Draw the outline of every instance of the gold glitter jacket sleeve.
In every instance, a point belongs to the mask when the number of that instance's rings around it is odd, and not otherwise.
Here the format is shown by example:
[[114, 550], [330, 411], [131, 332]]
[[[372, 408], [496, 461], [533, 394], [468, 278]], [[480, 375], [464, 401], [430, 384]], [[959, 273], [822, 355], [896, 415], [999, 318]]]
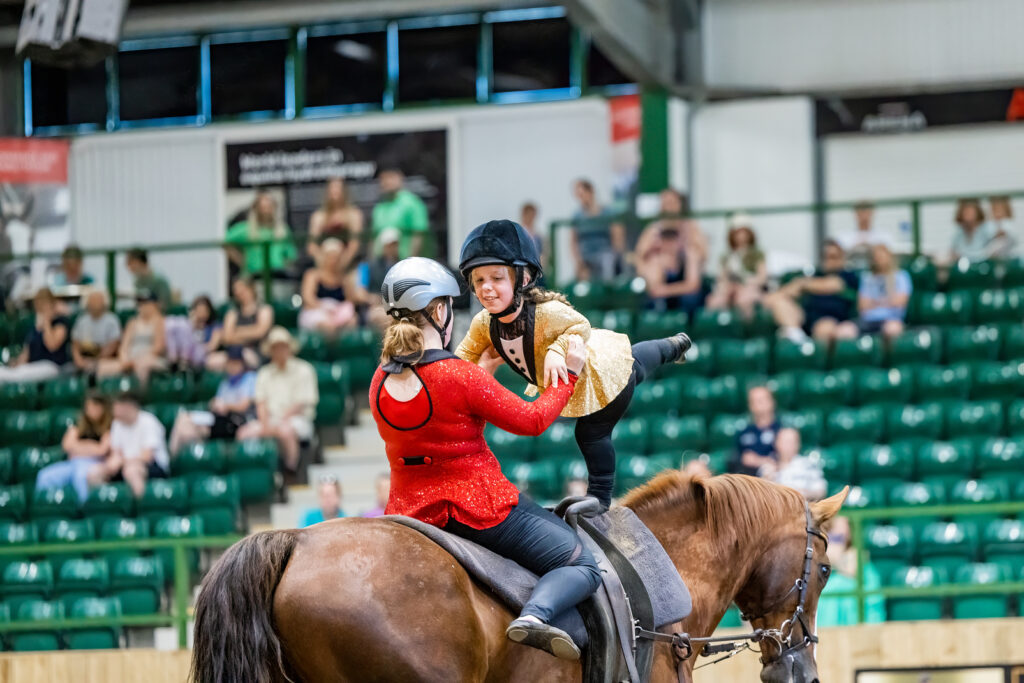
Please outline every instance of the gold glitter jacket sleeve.
[[548, 351], [554, 351], [564, 358], [566, 356], [571, 335], [579, 335], [585, 344], [590, 339], [591, 327], [589, 320], [572, 307], [566, 306], [560, 302], [550, 302], [559, 306], [551, 308], [550, 316], [557, 319], [552, 326], [555, 330], [560, 328], [563, 330], [547, 348]]
[[486, 310], [481, 310], [473, 319], [469, 330], [455, 351], [455, 355], [464, 360], [476, 364], [486, 349], [491, 346], [490, 331], [490, 316]]

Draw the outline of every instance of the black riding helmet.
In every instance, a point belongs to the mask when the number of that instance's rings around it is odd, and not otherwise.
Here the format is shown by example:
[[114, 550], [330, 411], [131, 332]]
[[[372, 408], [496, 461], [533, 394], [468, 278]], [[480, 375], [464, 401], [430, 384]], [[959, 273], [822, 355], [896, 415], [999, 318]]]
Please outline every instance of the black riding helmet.
[[[476, 267], [488, 265], [505, 265], [515, 269], [514, 292], [513, 300], [508, 308], [496, 317], [501, 317], [515, 311], [520, 305], [522, 292], [534, 286], [543, 273], [541, 262], [533, 238], [521, 225], [513, 221], [503, 219], [490, 221], [473, 229], [464, 242], [461, 251], [459, 269], [472, 288], [471, 271]], [[523, 275], [527, 271], [530, 275], [530, 281], [525, 287], [522, 283]]]

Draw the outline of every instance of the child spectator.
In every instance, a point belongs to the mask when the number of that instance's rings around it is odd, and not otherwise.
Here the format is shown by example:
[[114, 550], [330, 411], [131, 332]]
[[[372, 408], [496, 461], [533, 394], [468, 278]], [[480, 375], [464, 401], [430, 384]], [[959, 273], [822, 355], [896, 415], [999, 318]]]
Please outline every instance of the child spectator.
[[758, 474], [762, 477], [797, 490], [809, 501], [819, 500], [826, 495], [827, 485], [821, 466], [810, 458], [800, 454], [801, 440], [799, 432], [792, 428], [784, 428], [779, 430], [774, 444], [776, 460], [769, 459], [761, 467]]
[[729, 251], [721, 257], [720, 269], [715, 286], [706, 303], [707, 309], [720, 310], [736, 306], [744, 317], [748, 319], [752, 317], [754, 308], [762, 299], [767, 279], [765, 254], [758, 248], [755, 234], [752, 229], [750, 217], [744, 214], [734, 214], [730, 220], [730, 228], [727, 239]]
[[101, 463], [94, 466], [87, 475], [90, 485], [97, 486], [106, 481], [125, 480], [136, 498], [142, 497], [147, 479], [168, 477], [169, 459], [166, 447], [164, 427], [154, 415], [141, 409], [139, 397], [130, 393], [123, 393], [114, 400], [110, 444], [111, 450], [109, 456]]

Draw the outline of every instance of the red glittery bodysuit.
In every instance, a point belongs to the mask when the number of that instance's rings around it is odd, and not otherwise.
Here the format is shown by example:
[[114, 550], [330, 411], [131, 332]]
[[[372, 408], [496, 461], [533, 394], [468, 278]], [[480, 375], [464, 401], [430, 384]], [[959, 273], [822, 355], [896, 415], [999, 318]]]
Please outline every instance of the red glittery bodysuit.
[[570, 373], [570, 383], [547, 389], [535, 402], [524, 401], [506, 389], [480, 367], [445, 352], [432, 352], [413, 368], [424, 385], [412, 400], [400, 402], [390, 396], [383, 384], [388, 374], [381, 368], [377, 369], [369, 389], [370, 407], [384, 442], [391, 469], [391, 488], [386, 513], [406, 515], [442, 528], [451, 518], [476, 529], [488, 528], [502, 522], [519, 500], [519, 490], [502, 474], [498, 461], [486, 444], [483, 434], [485, 422], [519, 435], [538, 436], [557, 418], [571, 396], [577, 377]]

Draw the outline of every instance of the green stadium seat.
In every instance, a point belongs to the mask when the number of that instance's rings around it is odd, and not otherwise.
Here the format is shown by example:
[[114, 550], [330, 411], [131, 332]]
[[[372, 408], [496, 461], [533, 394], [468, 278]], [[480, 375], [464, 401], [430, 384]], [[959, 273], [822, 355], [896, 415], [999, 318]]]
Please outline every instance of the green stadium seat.
[[1002, 327], [1002, 341], [1000, 358], [1007, 360], [1020, 360], [1024, 359], [1024, 325], [1018, 323], [1006, 325]]
[[568, 458], [563, 458], [559, 460], [550, 459], [533, 462], [519, 462], [511, 464], [505, 471], [507, 476], [520, 490], [525, 492], [533, 498], [540, 501], [559, 499], [563, 494], [561, 483], [558, 478], [558, 467], [560, 463], [568, 460]]
[[195, 379], [193, 389], [194, 401], [205, 402], [210, 400], [214, 397], [219, 386], [224, 377], [222, 373], [217, 373], [205, 371]]
[[984, 526], [981, 543], [981, 552], [986, 561], [1006, 563], [1011, 567], [1014, 577], [1024, 570], [1024, 520], [999, 519], [991, 521]]
[[709, 427], [709, 448], [714, 450], [731, 448], [735, 447], [737, 434], [747, 427], [750, 419], [745, 415], [718, 415], [710, 420]]
[[169, 479], [149, 479], [146, 483], [143, 494], [137, 502], [138, 515], [154, 518], [169, 514], [177, 514], [184, 513], [188, 508], [188, 486], [185, 478], [173, 478]]
[[612, 440], [616, 448], [626, 453], [649, 453], [650, 433], [647, 418], [627, 418], [618, 422], [612, 431]]
[[690, 326], [692, 330], [691, 337], [699, 339], [735, 339], [743, 336], [743, 323], [742, 316], [735, 310], [718, 310], [700, 309], [695, 313]]
[[831, 357], [831, 367], [835, 369], [846, 368], [878, 367], [882, 365], [884, 350], [881, 338], [875, 335], [863, 335], [855, 339], [838, 339], [833, 346]]
[[910, 478], [914, 463], [914, 452], [912, 446], [905, 441], [890, 445], [871, 445], [861, 449], [857, 455], [856, 465], [859, 479], [861, 483], [878, 483], [886, 485], [896, 485]]
[[992, 362], [977, 363], [974, 367], [971, 395], [972, 399], [977, 400], [991, 399], [1008, 400], [1017, 396], [1024, 388], [1024, 361], [1013, 361], [1008, 363]]
[[48, 444], [50, 440], [50, 417], [45, 411], [9, 411], [4, 414], [3, 427], [3, 442], [9, 444], [40, 445]]
[[487, 444], [498, 459], [503, 462], [507, 460], [526, 461], [533, 459], [534, 455], [534, 438], [515, 435], [488, 424], [485, 428], [485, 439]]
[[123, 483], [106, 483], [98, 487], [91, 489], [88, 497], [83, 506], [83, 511], [86, 516], [95, 517], [119, 517], [133, 515], [135, 507], [135, 500], [128, 485]]
[[[152, 526], [154, 538], [193, 538], [203, 536], [206, 532], [201, 518], [196, 515], [189, 515], [185, 516], [167, 516], [159, 518]], [[164, 574], [168, 577], [174, 577], [174, 551], [170, 548], [155, 550], [153, 554], [159, 558], [164, 568]], [[194, 549], [186, 549], [187, 564], [190, 571], [194, 572], [198, 569], [199, 551]]]
[[771, 391], [776, 401], [777, 409], [786, 410], [797, 408], [802, 401], [798, 393], [798, 376], [802, 373], [787, 372], [770, 376], [758, 375], [749, 375], [740, 379], [740, 398], [745, 402], [748, 391], [755, 386], [765, 386]]
[[954, 325], [965, 325], [972, 322], [973, 300], [971, 293], [961, 291], [948, 293], [940, 292], [929, 292], [915, 294], [913, 298], [916, 303], [911, 308], [913, 315], [910, 324], [917, 324], [947, 326]]
[[891, 404], [904, 405], [911, 401], [914, 393], [913, 374], [908, 368], [860, 368], [856, 371], [855, 380], [857, 401], [862, 405], [883, 404]]
[[741, 394], [737, 378], [732, 375], [722, 375], [717, 377], [707, 379], [694, 377], [682, 383], [678, 400], [674, 401], [671, 405], [678, 406], [683, 414], [703, 413], [709, 415], [738, 412], [745, 407], [745, 397]]
[[804, 448], [812, 447], [823, 443], [823, 435], [824, 431], [822, 411], [814, 409], [787, 411], [779, 414], [779, 421], [782, 427], [787, 427], [796, 429], [800, 432], [802, 444]]
[[322, 362], [327, 360], [328, 354], [328, 345], [326, 340], [323, 335], [315, 331], [303, 329], [298, 331], [297, 339], [299, 346], [299, 351], [297, 355], [301, 358], [310, 362]]
[[96, 540], [96, 532], [92, 521], [88, 519], [61, 519], [48, 522], [44, 528], [42, 539], [44, 543], [51, 544], [78, 543], [90, 542]]
[[587, 479], [588, 475], [588, 469], [585, 460], [581, 457], [561, 460], [558, 464], [557, 478], [562, 482], [567, 482], [572, 479]]
[[155, 416], [165, 429], [167, 433], [171, 432], [179, 412], [186, 407], [176, 403], [157, 403], [146, 406], [146, 410]]
[[844, 503], [844, 508], [855, 509], [864, 509], [884, 507], [886, 504], [885, 488], [879, 485], [869, 484], [865, 485], [851, 486], [846, 500]]
[[173, 476], [186, 476], [196, 474], [215, 474], [224, 471], [226, 461], [225, 446], [230, 447], [230, 443], [226, 444], [211, 440], [212, 441], [190, 443], [181, 448], [171, 463]]
[[80, 408], [83, 403], [87, 385], [85, 377], [74, 375], [66, 375], [51, 379], [43, 384], [42, 395], [42, 406], [50, 408], [59, 407]]
[[742, 626], [743, 622], [739, 609], [732, 604], [726, 611], [725, 614], [717, 626], [720, 628], [738, 628]]
[[944, 432], [945, 416], [945, 405], [938, 403], [928, 403], [920, 405], [907, 405], [900, 408], [893, 408], [888, 415], [887, 432], [891, 441], [909, 438], [918, 438], [937, 439], [941, 438]]
[[571, 284], [567, 289], [567, 296], [574, 306], [579, 309], [598, 309], [604, 306], [606, 299], [606, 286], [600, 282], [581, 281]]
[[950, 266], [946, 283], [947, 290], [951, 291], [967, 289], [982, 289], [994, 286], [997, 280], [996, 273], [996, 264], [992, 261], [969, 261], [965, 259], [959, 259]]
[[650, 450], [655, 453], [664, 452], [673, 452], [681, 454], [684, 449], [702, 449], [708, 441], [703, 418], [696, 416], [689, 416], [679, 418], [653, 418], [650, 422]]
[[748, 339], [761, 338], [771, 338], [776, 334], [777, 328], [773, 317], [770, 311], [761, 306], [755, 307], [752, 315], [749, 319], [745, 320], [743, 326], [744, 330], [744, 334]]
[[[958, 619], [971, 618], [997, 618], [1010, 616], [1008, 595], [995, 593], [993, 594], [973, 594], [966, 596], [954, 596], [952, 600], [953, 616]], [[1006, 565], [995, 563], [971, 563], [959, 567], [955, 574], [955, 580], [958, 584], [974, 586], [992, 584], [1009, 581], [1012, 576], [1011, 569]]]
[[34, 486], [38, 472], [48, 465], [65, 460], [66, 456], [60, 447], [48, 447], [28, 446], [19, 451], [16, 468], [16, 477], [19, 482]]
[[1008, 481], [1015, 483], [1024, 477], [1024, 441], [1016, 439], [992, 438], [984, 440], [977, 452], [977, 469], [981, 476], [985, 478], [1005, 477]]
[[831, 372], [818, 372], [810, 371], [803, 373], [796, 373], [797, 391], [804, 405], [812, 405], [824, 408], [828, 407], [849, 405], [853, 402], [854, 392], [854, 375], [850, 370], [842, 369]]
[[814, 341], [807, 341], [796, 343], [785, 340], [778, 340], [774, 348], [773, 359], [775, 372], [794, 371], [824, 370], [827, 362], [827, 348], [823, 343]]
[[998, 359], [1002, 346], [1002, 333], [1000, 328], [993, 325], [983, 325], [960, 328], [949, 328], [945, 335], [945, 360], [951, 363], [980, 360], [994, 361]]
[[[46, 441], [47, 443], [60, 444], [69, 427], [76, 424], [80, 413], [80, 409], [70, 408], [55, 408], [50, 411], [51, 421]], [[54, 446], [54, 448], [59, 448], [59, 446]]]
[[184, 373], [172, 373], [168, 374], [156, 374], [150, 380], [145, 393], [145, 399], [147, 403], [173, 403], [182, 404], [189, 403], [193, 400], [194, 390], [194, 383], [191, 375]]
[[560, 420], [554, 423], [536, 439], [536, 455], [537, 459], [568, 457], [575, 454], [577, 450], [575, 438], [575, 425], [572, 421]]
[[[678, 378], [671, 378], [662, 380], [645, 382], [637, 387], [629, 405], [629, 412], [633, 415], [646, 415], [650, 414], [663, 415], [671, 411], [674, 407], [679, 405], [682, 391], [682, 381]], [[695, 381], [703, 381], [695, 378]]]
[[756, 338], [747, 340], [725, 339], [718, 342], [718, 352], [717, 359], [719, 372], [736, 374], [747, 373], [753, 373], [762, 374], [767, 373], [770, 359], [768, 338]]
[[915, 547], [915, 540], [913, 527], [906, 524], [872, 524], [865, 529], [864, 546], [869, 556], [871, 564], [875, 567], [881, 576], [889, 576], [897, 569], [910, 563], [914, 557]]
[[73, 488], [69, 487], [49, 489], [38, 489], [34, 491], [30, 510], [32, 518], [38, 521], [76, 517], [79, 513], [79, 502]]
[[1006, 406], [1007, 418], [1007, 431], [1010, 435], [1015, 437], [1024, 436], [1024, 400], [1018, 400], [1010, 403]]
[[1010, 495], [1010, 483], [1004, 479], [979, 480], [973, 479], [968, 479], [955, 483], [950, 490], [949, 502], [955, 505], [995, 503], [1007, 501]]
[[678, 462], [670, 460], [666, 457], [654, 457], [631, 456], [624, 458], [618, 458], [616, 465], [616, 494], [622, 494], [645, 483], [659, 472], [677, 466]]
[[1024, 286], [1024, 262], [1020, 259], [1014, 259], [1003, 262], [1002, 286], [1012, 288]]
[[635, 332], [636, 341], [658, 339], [670, 336], [682, 330], [687, 329], [687, 318], [686, 313], [679, 311], [643, 311], [638, 314]]
[[827, 448], [815, 448], [805, 449], [804, 455], [811, 458], [821, 466], [826, 480], [830, 483], [849, 484], [854, 481], [855, 455], [865, 445], [856, 443], [845, 443], [833, 445]]
[[275, 300], [270, 302], [274, 313], [274, 319], [275, 325], [280, 325], [290, 329], [296, 329], [298, 326], [298, 318], [301, 307], [301, 296], [297, 302], [295, 296], [282, 300]]
[[[18, 522], [3, 520], [0, 524], [0, 547], [24, 547], [27, 551], [34, 545], [39, 544], [38, 526], [31, 522]], [[24, 561], [28, 559], [28, 551], [23, 555], [0, 555], [0, 577], [8, 564], [17, 561]]]
[[951, 399], [966, 400], [969, 394], [971, 386], [971, 366], [965, 363], [958, 363], [948, 366], [920, 366], [915, 369], [914, 383], [917, 399], [921, 401], [935, 401]]
[[686, 362], [682, 364], [668, 364], [660, 367], [657, 374], [659, 377], [680, 376], [687, 378], [695, 375], [702, 376], [710, 376], [714, 367], [717, 346], [713, 342], [706, 340], [699, 340], [694, 342], [686, 356]]
[[0, 384], [0, 405], [5, 410], [31, 411], [36, 409], [39, 401], [39, 385], [34, 382], [12, 382]]
[[918, 475], [925, 481], [940, 481], [944, 484], [949, 485], [969, 477], [974, 469], [974, 451], [972, 442], [966, 438], [952, 442], [927, 441], [918, 449], [916, 468]]
[[0, 448], [0, 485], [5, 485], [16, 481], [14, 476], [16, 459], [14, 449], [8, 447]]
[[108, 396], [113, 396], [125, 392], [129, 392], [138, 393], [140, 389], [140, 381], [133, 375], [120, 375], [98, 379], [96, 383], [97, 390], [101, 393]]
[[958, 402], [950, 404], [946, 410], [946, 423], [947, 433], [954, 436], [982, 435], [987, 436], [997, 435], [1003, 433], [1004, 416], [1002, 404], [998, 401], [989, 400], [972, 402]]
[[[83, 629], [74, 629], [66, 632], [65, 637], [68, 648], [74, 650], [87, 650], [110, 649], [119, 647], [121, 629], [109, 627], [91, 627]], [[69, 611], [71, 618], [112, 618], [122, 616], [120, 599], [112, 598], [84, 597], [75, 601], [71, 606]]]
[[926, 256], [920, 255], [912, 258], [903, 266], [911, 278], [914, 292], [929, 292], [934, 291], [938, 288], [937, 271], [935, 264]]
[[943, 335], [941, 329], [937, 327], [922, 327], [907, 331], [891, 341], [888, 357], [890, 366], [897, 366], [911, 364], [935, 364], [941, 361], [943, 348], [942, 341]]
[[839, 443], [853, 441], [867, 441], [872, 443], [882, 441], [885, 431], [885, 411], [877, 405], [854, 408], [841, 407], [829, 411], [826, 422], [826, 428], [828, 443]]
[[114, 561], [111, 573], [111, 595], [120, 601], [123, 613], [127, 615], [149, 615], [158, 612], [165, 576], [161, 562], [157, 557], [121, 557]]
[[976, 525], [969, 523], [947, 522], [940, 521], [926, 525], [920, 530], [917, 540], [917, 553], [923, 565], [933, 567], [941, 567], [950, 575], [955, 574], [957, 568], [967, 562], [971, 562], [976, 558], [978, 543], [978, 535]]
[[1019, 289], [990, 289], [979, 292], [974, 302], [974, 314], [975, 322], [982, 324], [990, 323], [1019, 322], [1024, 318], [1024, 290]]
[[[59, 632], [55, 629], [41, 629], [39, 630], [13, 632], [8, 638], [12, 651], [20, 652], [27, 651], [46, 651], [59, 649], [60, 643]], [[20, 604], [16, 613], [18, 621], [46, 621], [64, 618], [63, 606], [58, 601], [51, 602], [35, 599], [30, 599]]]
[[211, 535], [228, 534], [236, 531], [238, 516], [240, 509], [240, 497], [237, 479], [234, 475], [222, 476], [199, 476], [192, 484], [190, 494], [190, 511], [202, 520], [204, 532]]
[[905, 482], [889, 489], [889, 505], [895, 507], [903, 507], [932, 506], [944, 503], [946, 498], [945, 488], [936, 483], [912, 482]]
[[110, 582], [109, 567], [106, 559], [97, 559], [72, 558], [63, 562], [59, 569], [56, 584], [57, 595], [67, 612], [76, 600], [88, 597], [98, 597], [109, 590]]
[[[888, 619], [892, 621], [933, 620], [943, 618], [943, 599], [936, 597], [909, 597], [888, 599]], [[919, 566], [908, 566], [896, 570], [890, 578], [890, 585], [909, 588], [928, 588], [941, 585], [948, 582], [948, 572], [941, 567]]]
[[597, 326], [603, 328], [629, 335], [633, 333], [633, 311], [629, 309], [607, 310], [602, 314]]
[[0, 487], [0, 519], [17, 520], [24, 519], [27, 515], [27, 505], [25, 493], [25, 487], [20, 485], [12, 485], [10, 486]]
[[334, 393], [320, 393], [314, 421], [315, 425], [319, 427], [334, 427], [343, 426], [345, 419], [345, 400], [340, 394]]
[[276, 443], [272, 440], [254, 439], [236, 442], [233, 449], [228, 452], [227, 471], [237, 475], [242, 499], [244, 503], [263, 501], [268, 499], [274, 491], [274, 477], [277, 469], [278, 455]]
[[[126, 541], [150, 538], [150, 526], [149, 519], [126, 517], [124, 518], [106, 518], [101, 520], [98, 539], [102, 541]], [[122, 557], [134, 557], [139, 555], [139, 551], [131, 548], [120, 550], [105, 551], [101, 554], [112, 562]]]
[[346, 397], [352, 393], [351, 384], [351, 367], [347, 361], [336, 361], [332, 363], [318, 363], [313, 366], [317, 372], [318, 384], [321, 395], [328, 394], [335, 394]]
[[16, 613], [21, 603], [31, 599], [41, 599], [50, 595], [54, 586], [53, 566], [47, 561], [14, 561], [7, 565], [0, 580], [0, 591], [11, 608], [12, 612]]

